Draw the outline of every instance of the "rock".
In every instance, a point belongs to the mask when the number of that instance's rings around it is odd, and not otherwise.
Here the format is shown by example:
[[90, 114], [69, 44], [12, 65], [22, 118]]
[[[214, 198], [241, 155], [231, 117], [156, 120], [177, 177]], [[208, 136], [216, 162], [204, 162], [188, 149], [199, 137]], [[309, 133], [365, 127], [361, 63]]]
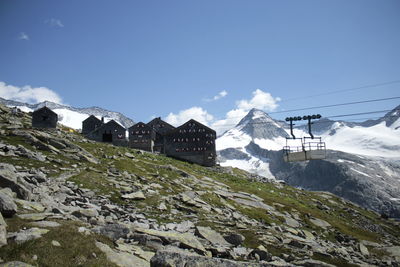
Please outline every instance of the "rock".
[[0, 212], [0, 247], [5, 246], [3, 245], [7, 245], [7, 237], [6, 226], [7, 226], [5, 221], [4, 221], [3, 217]]
[[304, 260], [298, 261], [292, 262], [292, 263], [299, 266], [310, 267], [335, 267], [335, 266], [321, 261], [309, 259]]
[[12, 217], [18, 210], [17, 206], [11, 197], [3, 192], [0, 192], [0, 210], [1, 214], [5, 217]]
[[20, 199], [15, 199], [15, 202], [20, 205], [21, 205], [23, 209], [30, 210], [34, 210], [39, 212], [43, 212], [45, 209], [45, 207], [41, 204], [37, 202], [33, 202]]
[[288, 217], [285, 217], [285, 223], [289, 226], [294, 228], [298, 228], [300, 225], [300, 223], [296, 220], [292, 218]]
[[0, 187], [5, 188], [7, 187], [17, 194], [17, 197], [22, 199], [29, 200], [31, 195], [30, 190], [28, 190], [26, 186], [20, 181], [18, 181], [19, 176], [16, 170], [12, 165], [4, 163], [0, 163]]
[[124, 155], [129, 158], [133, 158], [132, 159], [136, 157], [132, 154], [128, 152], [127, 151]]
[[105, 224], [107, 225], [97, 227], [93, 229], [93, 232], [95, 232], [106, 236], [113, 240], [117, 240], [120, 238], [125, 238], [128, 234], [130, 231], [126, 226], [119, 224]]
[[58, 241], [54, 240], [51, 241], [53, 242], [51, 242], [53, 246], [60, 247], [61, 247], [61, 245]]
[[122, 195], [121, 198], [126, 199], [138, 200], [142, 200], [146, 199], [142, 191], [136, 191], [138, 192], [134, 192], [129, 194]]
[[34, 266], [23, 262], [17, 261], [14, 261], [10, 262], [2, 263], [1, 262], [0, 267], [34, 267]]
[[52, 228], [61, 226], [62, 225], [56, 222], [50, 221], [36, 221], [38, 222], [34, 222], [30, 223], [30, 225], [38, 227], [48, 228]]
[[208, 227], [206, 227], [196, 226], [196, 235], [206, 239], [214, 245], [219, 246], [223, 246], [228, 247], [232, 245], [229, 243], [217, 232]]
[[168, 243], [179, 241], [183, 247], [191, 248], [201, 253], [206, 253], [205, 249], [199, 240], [193, 235], [188, 233], [184, 233], [166, 232], [156, 230], [148, 229], [143, 229], [137, 228], [139, 229], [134, 229], [135, 231], [143, 233], [150, 235], [156, 236], [164, 240]]
[[328, 229], [326, 228], [331, 227], [331, 225], [327, 222], [321, 219], [315, 218], [310, 218], [310, 222], [316, 226], [320, 227], [324, 229]]
[[79, 209], [79, 210], [72, 212], [72, 216], [73, 215], [79, 218], [81, 217], [85, 217], [89, 218], [98, 216], [99, 215], [97, 210], [95, 209]]
[[117, 252], [109, 247], [109, 246], [100, 242], [96, 242], [96, 246], [104, 253], [106, 254], [108, 260], [118, 266], [123, 267], [148, 267], [150, 266], [149, 262], [142, 259], [129, 253], [125, 252]]
[[168, 210], [167, 209], [167, 207], [163, 201], [159, 206], [158, 209], [162, 211]]
[[158, 250], [163, 248], [163, 241], [158, 237], [145, 234], [134, 233], [132, 237], [133, 240], [137, 242], [141, 245], [151, 249]]
[[253, 250], [251, 252], [249, 256], [258, 260], [265, 261], [271, 261], [272, 259], [272, 255], [267, 250], [264, 246], [261, 245], [259, 246]]
[[243, 235], [236, 233], [232, 233], [228, 235], [226, 235], [225, 234], [224, 239], [231, 244], [235, 246], [239, 246], [244, 242], [245, 238]]
[[20, 219], [32, 221], [41, 221], [48, 217], [49, 216], [54, 214], [50, 213], [33, 213], [31, 214], [19, 214], [16, 216], [20, 218]]
[[195, 227], [196, 226], [192, 223], [194, 222], [188, 221], [184, 221], [180, 223], [175, 226], [175, 230], [182, 233], [187, 232], [191, 229]]
[[360, 251], [363, 256], [368, 256], [369, 254], [368, 248], [367, 248], [364, 244], [360, 243], [358, 245], [359, 252]]
[[218, 258], [211, 258], [203, 256], [196, 255], [185, 251], [179, 251], [158, 250], [155, 255], [150, 261], [151, 267], [214, 267], [256, 267], [269, 266], [266, 264], [255, 263], [249, 262], [241, 262]]
[[310, 232], [306, 230], [302, 230], [301, 232], [302, 232], [305, 239], [308, 240], [313, 240], [315, 239], [314, 235]]
[[25, 230], [20, 230], [19, 232], [10, 234], [10, 238], [14, 240], [17, 244], [21, 244], [27, 241], [40, 238], [43, 234], [46, 234], [50, 230], [37, 228], [35, 227], [36, 228], [32, 228]]

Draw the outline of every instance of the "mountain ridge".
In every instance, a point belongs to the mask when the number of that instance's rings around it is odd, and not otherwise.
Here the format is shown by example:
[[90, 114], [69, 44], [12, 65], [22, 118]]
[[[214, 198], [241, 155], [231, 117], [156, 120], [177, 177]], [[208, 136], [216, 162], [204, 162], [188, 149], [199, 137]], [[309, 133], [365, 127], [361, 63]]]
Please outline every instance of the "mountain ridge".
[[[24, 111], [32, 111], [42, 107], [46, 106], [54, 111], [61, 116], [59, 122], [69, 127], [76, 129], [80, 129], [83, 121], [87, 117], [93, 115], [99, 117], [104, 117], [109, 120], [114, 119], [127, 129], [135, 123], [133, 120], [127, 117], [120, 112], [110, 111], [97, 106], [90, 107], [86, 108], [77, 108], [61, 104], [55, 103], [50, 101], [46, 101], [35, 104], [30, 104], [16, 101], [12, 100], [8, 100], [0, 97], [0, 103], [7, 106], [12, 107], [16, 106]], [[75, 112], [80, 114], [74, 114], [70, 112]]]

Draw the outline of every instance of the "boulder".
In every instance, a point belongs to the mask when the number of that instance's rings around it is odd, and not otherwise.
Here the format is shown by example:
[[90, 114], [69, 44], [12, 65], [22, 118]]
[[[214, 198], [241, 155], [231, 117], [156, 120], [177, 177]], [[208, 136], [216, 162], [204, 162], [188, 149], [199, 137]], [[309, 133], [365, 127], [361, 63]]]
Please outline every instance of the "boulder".
[[80, 209], [75, 211], [71, 214], [79, 218], [81, 217], [85, 217], [89, 218], [98, 216], [99, 215], [97, 210], [95, 209]]
[[326, 228], [331, 227], [331, 225], [327, 222], [321, 219], [316, 218], [312, 218], [311, 217], [310, 222], [316, 226], [320, 227], [324, 229], [328, 229]]
[[229, 243], [217, 232], [208, 227], [206, 227], [196, 226], [196, 229], [195, 234], [198, 236], [203, 238], [207, 240], [211, 243], [216, 246], [223, 246], [228, 247], [232, 245]]
[[9, 237], [14, 240], [17, 244], [21, 244], [27, 241], [40, 238], [43, 234], [45, 234], [50, 231], [46, 229], [42, 229], [34, 227], [35, 228], [32, 228], [24, 230], [20, 230], [19, 232], [10, 234]]
[[29, 200], [31, 195], [30, 190], [28, 190], [25, 184], [17, 179], [19, 176], [13, 165], [8, 164], [4, 163], [0, 163], [0, 187], [5, 188], [9, 188], [18, 195], [17, 196], [17, 197], [22, 199]]
[[107, 245], [103, 243], [99, 242], [96, 242], [96, 246], [104, 253], [105, 253], [108, 260], [116, 265], [120, 267], [148, 267], [150, 266], [149, 262], [136, 256], [126, 252], [118, 252], [112, 249]]
[[0, 210], [1, 214], [5, 217], [12, 217], [18, 210], [17, 206], [14, 201], [10, 196], [3, 192], [0, 192]]
[[117, 240], [120, 238], [125, 238], [128, 234], [130, 231], [126, 226], [119, 224], [107, 224], [103, 226], [99, 226], [93, 229], [94, 232], [104, 235], [108, 237], [113, 240]]
[[271, 261], [272, 259], [272, 255], [267, 250], [264, 246], [260, 245], [260, 246], [251, 251], [250, 255], [248, 256], [251, 258], [253, 258], [259, 261]]
[[232, 233], [228, 235], [226, 235], [225, 234], [224, 239], [231, 244], [235, 246], [239, 246], [244, 242], [245, 238], [243, 235], [236, 233]]
[[164, 239], [166, 243], [179, 242], [180, 242], [183, 247], [187, 248], [191, 248], [201, 253], [206, 254], [206, 251], [202, 244], [194, 235], [187, 233], [183, 233], [167, 232], [150, 229], [146, 229], [136, 228], [135, 231], [138, 232], [143, 233], [161, 238], [163, 241]]
[[122, 195], [121, 198], [126, 199], [138, 200], [142, 200], [146, 199], [142, 191], [136, 191], [138, 192], [134, 192], [129, 194]]
[[0, 247], [7, 245], [7, 236], [6, 227], [7, 227], [6, 223], [3, 218], [3, 217], [0, 212]]

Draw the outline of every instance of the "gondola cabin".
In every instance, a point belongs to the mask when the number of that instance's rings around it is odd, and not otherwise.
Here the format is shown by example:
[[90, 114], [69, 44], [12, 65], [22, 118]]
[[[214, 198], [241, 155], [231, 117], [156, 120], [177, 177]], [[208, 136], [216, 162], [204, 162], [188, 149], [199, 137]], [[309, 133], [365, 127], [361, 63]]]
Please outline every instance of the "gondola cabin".
[[32, 113], [32, 127], [35, 128], [55, 129], [57, 125], [58, 117], [58, 115], [50, 109], [45, 106], [41, 108], [36, 110]]
[[192, 119], [166, 134], [165, 139], [165, 154], [172, 157], [206, 166], [214, 166], [216, 162], [216, 150], [215, 146], [216, 132], [204, 125]]
[[82, 134], [86, 135], [87, 134], [95, 130], [100, 127], [104, 124], [104, 122], [93, 115], [90, 116], [82, 122]]
[[128, 128], [129, 134], [129, 147], [146, 151], [153, 152], [154, 141], [156, 138], [156, 131], [150, 126], [142, 122], [140, 122]]

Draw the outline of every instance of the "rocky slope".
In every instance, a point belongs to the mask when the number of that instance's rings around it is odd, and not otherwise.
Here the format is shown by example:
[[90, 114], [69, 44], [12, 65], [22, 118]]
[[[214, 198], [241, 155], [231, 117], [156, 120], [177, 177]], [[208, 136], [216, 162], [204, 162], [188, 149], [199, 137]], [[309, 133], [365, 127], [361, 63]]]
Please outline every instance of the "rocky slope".
[[42, 107], [46, 106], [51, 109], [58, 114], [60, 123], [68, 127], [75, 129], [81, 129], [82, 125], [82, 121], [91, 115], [93, 115], [99, 118], [104, 117], [106, 121], [113, 119], [119, 123], [127, 129], [134, 124], [134, 121], [120, 113], [103, 109], [98, 107], [81, 108], [77, 108], [59, 104], [47, 101], [36, 104], [29, 104], [16, 101], [8, 100], [0, 98], [0, 103], [9, 107], [16, 107], [20, 108], [23, 112], [30, 112]]
[[64, 127], [46, 132], [30, 129], [30, 117], [25, 113], [11, 114], [10, 109], [0, 105], [0, 259], [10, 265], [20, 263], [42, 266], [244, 266], [357, 266], [369, 264], [379, 266], [398, 266], [400, 262], [400, 227], [398, 222], [382, 218], [377, 214], [328, 193], [305, 191], [237, 169], [220, 167], [207, 168], [136, 150], [92, 142]]

